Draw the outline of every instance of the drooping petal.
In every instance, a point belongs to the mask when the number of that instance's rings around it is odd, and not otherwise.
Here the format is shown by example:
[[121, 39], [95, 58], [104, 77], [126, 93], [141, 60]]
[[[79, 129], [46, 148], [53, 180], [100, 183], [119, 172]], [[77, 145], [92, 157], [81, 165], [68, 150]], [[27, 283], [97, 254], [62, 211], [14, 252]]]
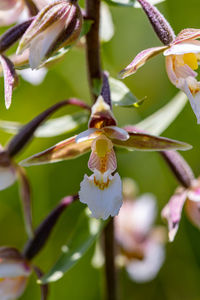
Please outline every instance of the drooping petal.
[[107, 136], [112, 139], [116, 139], [124, 141], [128, 140], [129, 136], [128, 132], [124, 129], [120, 128], [116, 126], [108, 126], [104, 128], [103, 129], [103, 130], [106, 135]]
[[174, 239], [178, 229], [182, 211], [184, 203], [185, 203], [187, 196], [187, 190], [183, 189], [177, 191], [177, 193], [172, 196], [168, 203], [164, 208], [162, 211], [162, 217], [166, 219], [168, 223], [169, 235], [169, 240], [171, 243]]
[[113, 144], [120, 147], [126, 148], [131, 150], [150, 151], [174, 150], [186, 150], [191, 148], [191, 146], [185, 143], [166, 138], [162, 137], [158, 137], [151, 135], [146, 134], [137, 132], [128, 132], [130, 136], [130, 138], [126, 141], [122, 141], [114, 139], [112, 139]]
[[185, 205], [187, 215], [192, 223], [198, 228], [200, 229], [200, 202], [196, 202], [188, 200], [186, 202], [186, 207]]
[[38, 85], [42, 83], [47, 73], [47, 69], [46, 68], [42, 68], [38, 70], [36, 70], [26, 69], [22, 70], [19, 72], [23, 79], [32, 84], [33, 85]]
[[196, 39], [200, 37], [200, 29], [188, 28], [189, 29], [185, 29], [180, 32], [177, 36], [173, 43], [173, 44], [177, 44], [191, 40], [192, 40]]
[[23, 213], [24, 217], [25, 226], [27, 233], [30, 238], [32, 238], [34, 234], [32, 218], [32, 212], [31, 195], [31, 191], [30, 184], [24, 169], [18, 166], [17, 169], [20, 185], [20, 192], [22, 204]]
[[135, 281], [140, 283], [150, 281], [154, 279], [159, 271], [164, 261], [165, 257], [165, 250], [163, 245], [159, 243], [156, 243], [152, 241], [149, 241], [145, 248], [144, 258], [140, 260], [138, 259], [134, 259], [129, 261], [126, 267], [126, 269], [131, 279]]
[[16, 180], [17, 178], [16, 172], [15, 168], [11, 166], [7, 167], [4, 167], [0, 166], [0, 191], [5, 189], [12, 185]]
[[163, 52], [164, 56], [175, 55], [180, 55], [188, 53], [200, 53], [200, 41], [189, 41], [187, 42], [182, 43], [178, 44], [175, 44], [171, 46], [166, 50]]
[[18, 77], [15, 71], [14, 65], [13, 64], [8, 58], [3, 55], [0, 55], [0, 62], [2, 66], [4, 77], [4, 87], [5, 101], [5, 105], [7, 109], [10, 107], [12, 99], [12, 93], [15, 86], [16, 88], [16, 86], [18, 82]]
[[197, 119], [197, 123], [200, 124], [200, 83], [194, 78], [190, 77], [182, 82], [182, 90], [184, 91], [188, 98], [190, 102], [192, 108], [195, 114]]
[[163, 46], [161, 47], [157, 47], [151, 48], [144, 50], [138, 54], [130, 64], [124, 69], [119, 73], [120, 78], [124, 78], [135, 73], [136, 71], [146, 63], [146, 61], [162, 52], [168, 48], [167, 46]]
[[40, 153], [34, 155], [21, 162], [22, 165], [25, 166], [38, 165], [43, 164], [52, 163], [64, 160], [71, 159], [75, 158], [86, 153], [90, 151], [92, 140], [88, 140], [84, 142], [78, 143], [76, 143], [76, 136], [74, 136], [57, 144], [54, 146]]
[[100, 218], [104, 220], [110, 216], [115, 217], [119, 212], [120, 208], [122, 204], [122, 186], [120, 177], [118, 173], [112, 176], [105, 177], [103, 183], [106, 185], [104, 189], [100, 189], [96, 182], [95, 176], [99, 176], [96, 173], [89, 177], [85, 174], [83, 181], [81, 182], [81, 186], [79, 196], [81, 202], [87, 204], [92, 214], [91, 216], [95, 218]]

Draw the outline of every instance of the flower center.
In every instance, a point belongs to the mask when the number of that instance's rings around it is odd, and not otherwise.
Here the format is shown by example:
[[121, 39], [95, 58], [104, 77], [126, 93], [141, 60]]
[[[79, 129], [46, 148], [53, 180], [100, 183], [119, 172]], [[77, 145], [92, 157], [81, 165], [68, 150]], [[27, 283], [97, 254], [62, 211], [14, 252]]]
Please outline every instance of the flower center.
[[105, 190], [103, 189], [108, 188], [110, 181], [110, 180], [107, 176], [107, 180], [105, 183], [103, 180], [103, 178], [102, 178], [99, 180], [98, 181], [94, 175], [94, 184], [101, 190]]
[[197, 70], [198, 68], [198, 63], [197, 56], [193, 53], [186, 53], [188, 54], [184, 54], [183, 57], [184, 63], [188, 65], [192, 70]]
[[105, 157], [106, 154], [110, 151], [109, 146], [108, 139], [97, 139], [96, 142], [96, 151], [97, 155], [101, 158]]

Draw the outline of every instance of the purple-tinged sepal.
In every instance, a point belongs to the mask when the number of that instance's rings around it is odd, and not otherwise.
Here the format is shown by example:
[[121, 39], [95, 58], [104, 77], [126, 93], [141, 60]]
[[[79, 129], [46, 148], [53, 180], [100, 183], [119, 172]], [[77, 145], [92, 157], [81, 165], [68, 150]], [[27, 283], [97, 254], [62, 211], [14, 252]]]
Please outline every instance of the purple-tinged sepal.
[[164, 45], [168, 45], [172, 42], [174, 41], [175, 37], [174, 31], [168, 22], [165, 18], [159, 11], [156, 7], [151, 4], [146, 0], [136, 0], [139, 2], [147, 16], [157, 35], [160, 40]]

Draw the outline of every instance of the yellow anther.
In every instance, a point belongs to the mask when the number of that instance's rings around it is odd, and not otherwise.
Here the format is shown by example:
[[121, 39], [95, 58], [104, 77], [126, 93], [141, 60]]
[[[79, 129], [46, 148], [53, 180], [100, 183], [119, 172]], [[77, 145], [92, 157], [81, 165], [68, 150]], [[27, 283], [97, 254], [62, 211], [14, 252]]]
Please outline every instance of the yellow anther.
[[196, 54], [192, 53], [186, 53], [188, 54], [184, 54], [183, 57], [184, 63], [188, 65], [191, 69], [196, 70], [198, 69], [198, 62]]

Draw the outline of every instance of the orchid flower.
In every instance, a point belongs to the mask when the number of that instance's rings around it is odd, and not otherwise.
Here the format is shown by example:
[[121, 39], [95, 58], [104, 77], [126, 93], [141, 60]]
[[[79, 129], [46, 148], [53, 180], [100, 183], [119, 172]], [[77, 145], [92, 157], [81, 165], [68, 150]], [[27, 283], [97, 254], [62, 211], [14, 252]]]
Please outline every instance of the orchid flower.
[[177, 188], [174, 194], [170, 199], [168, 203], [162, 211], [162, 217], [167, 220], [168, 224], [169, 232], [169, 241], [173, 241], [178, 230], [181, 218], [182, 210], [185, 204], [186, 211], [187, 215], [191, 221], [196, 227], [200, 229], [200, 178], [195, 179], [194, 175], [190, 167], [184, 159], [178, 153], [173, 151], [169, 152], [162, 152], [162, 155], [172, 170], [178, 180], [181, 184], [181, 186]]
[[162, 52], [166, 60], [166, 70], [170, 80], [175, 86], [186, 94], [190, 102], [192, 108], [197, 118], [198, 125], [200, 122], [200, 83], [197, 79], [198, 74], [197, 72], [200, 55], [200, 42], [196, 39], [200, 39], [200, 29], [196, 29], [190, 28], [182, 30], [175, 38], [175, 36], [172, 29], [169, 24], [156, 8], [145, 0], [137, 0], [142, 6], [159, 38], [165, 45], [144, 50], [138, 54], [128, 66], [120, 72], [120, 77], [123, 78], [135, 73], [141, 67], [151, 58]]
[[120, 177], [118, 173], [113, 174], [117, 168], [117, 162], [113, 146], [123, 147], [128, 149], [154, 151], [178, 148], [183, 150], [188, 148], [188, 145], [175, 141], [164, 138], [157, 137], [137, 132], [133, 130], [130, 132], [124, 129], [117, 127], [117, 122], [113, 114], [110, 106], [100, 94], [91, 111], [91, 115], [88, 126], [88, 130], [61, 142], [50, 148], [23, 161], [22, 165], [27, 166], [61, 161], [67, 159], [72, 159], [90, 151], [91, 153], [88, 164], [89, 169], [94, 173], [90, 176], [84, 176], [79, 193], [80, 202], [87, 204], [93, 217], [98, 218], [107, 219], [108, 217], [117, 215], [122, 204], [122, 186]]
[[[154, 279], [163, 264], [165, 257], [165, 250], [164, 245], [166, 232], [161, 226], [153, 226], [155, 219], [157, 210], [155, 197], [150, 194], [145, 194], [136, 199], [134, 195], [127, 195], [126, 191], [127, 183], [127, 179], [123, 180], [124, 202], [119, 214], [115, 219], [115, 237], [119, 246], [119, 255], [117, 259], [118, 263], [125, 267], [131, 279], [137, 282], [145, 282]], [[130, 184], [130, 178], [129, 180], [129, 186]]]

